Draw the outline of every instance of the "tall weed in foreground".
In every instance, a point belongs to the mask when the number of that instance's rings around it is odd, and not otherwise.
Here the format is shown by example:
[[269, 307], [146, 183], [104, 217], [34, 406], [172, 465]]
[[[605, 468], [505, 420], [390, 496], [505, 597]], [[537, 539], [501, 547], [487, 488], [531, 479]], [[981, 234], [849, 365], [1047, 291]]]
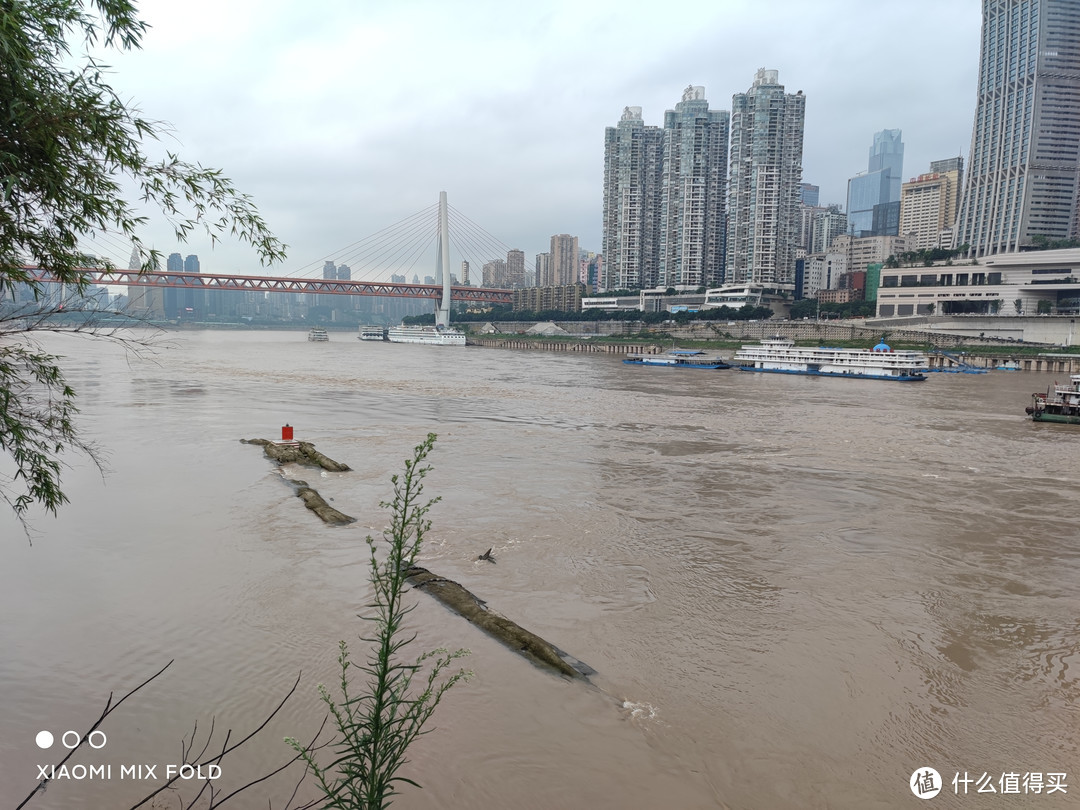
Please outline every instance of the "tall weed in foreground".
[[[446, 673], [455, 660], [469, 654], [466, 650], [437, 649], [423, 653], [411, 663], [402, 662], [402, 652], [417, 638], [404, 627], [404, 620], [416, 605], [404, 603], [407, 571], [414, 563], [431, 524], [425, 515], [440, 498], [422, 501], [423, 480], [432, 468], [424, 463], [437, 438], [430, 432], [424, 442], [414, 448], [413, 458], [406, 460], [404, 475], [393, 475], [394, 500], [379, 504], [391, 512], [391, 526], [382, 533], [390, 548], [381, 563], [374, 538], [366, 537], [370, 550], [370, 579], [374, 590], [373, 615], [362, 616], [376, 627], [374, 637], [361, 639], [373, 646], [365, 664], [353, 662], [346, 642], [340, 642], [340, 697], [334, 698], [323, 684], [318, 687], [338, 730], [329, 746], [334, 758], [325, 768], [316, 761], [315, 750], [289, 737], [288, 741], [308, 764], [326, 798], [326, 807], [353, 810], [381, 810], [389, 804], [399, 782], [419, 786], [416, 782], [396, 773], [406, 762], [407, 748], [420, 734], [447, 690], [470, 674], [462, 670]], [[364, 674], [364, 690], [356, 692], [351, 677], [355, 670]]]

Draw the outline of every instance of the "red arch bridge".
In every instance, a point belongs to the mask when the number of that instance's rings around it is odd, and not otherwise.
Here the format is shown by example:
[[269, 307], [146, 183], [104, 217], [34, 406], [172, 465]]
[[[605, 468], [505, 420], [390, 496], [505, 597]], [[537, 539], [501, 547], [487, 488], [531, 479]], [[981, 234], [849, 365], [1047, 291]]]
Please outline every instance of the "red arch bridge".
[[[88, 284], [217, 290], [255, 291], [289, 293], [378, 296], [402, 298], [418, 298], [441, 299], [442, 285], [412, 284], [379, 282], [200, 273], [164, 272], [143, 272], [136, 270], [100, 270], [86, 269], [84, 274]], [[451, 290], [451, 300], [497, 305], [512, 304], [512, 290], [453, 286]], [[32, 280], [47, 283], [56, 283], [56, 278], [40, 268], [25, 268]]]

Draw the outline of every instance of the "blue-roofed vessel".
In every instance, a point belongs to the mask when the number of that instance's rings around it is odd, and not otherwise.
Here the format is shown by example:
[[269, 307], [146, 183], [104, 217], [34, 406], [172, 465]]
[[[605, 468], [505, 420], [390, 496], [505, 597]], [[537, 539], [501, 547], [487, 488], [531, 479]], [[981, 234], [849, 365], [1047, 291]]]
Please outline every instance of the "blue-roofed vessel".
[[924, 372], [928, 365], [928, 358], [920, 352], [904, 350], [893, 350], [883, 342], [870, 349], [855, 349], [824, 347], [797, 347], [791, 339], [777, 335], [760, 341], [760, 345], [745, 345], [734, 355], [733, 362], [740, 370], [788, 374], [902, 381], [921, 381], [927, 379]]
[[622, 360], [627, 365], [656, 366], [668, 368], [720, 369], [732, 367], [723, 357], [706, 355], [704, 351], [688, 349], [673, 349], [664, 354], [633, 354]]

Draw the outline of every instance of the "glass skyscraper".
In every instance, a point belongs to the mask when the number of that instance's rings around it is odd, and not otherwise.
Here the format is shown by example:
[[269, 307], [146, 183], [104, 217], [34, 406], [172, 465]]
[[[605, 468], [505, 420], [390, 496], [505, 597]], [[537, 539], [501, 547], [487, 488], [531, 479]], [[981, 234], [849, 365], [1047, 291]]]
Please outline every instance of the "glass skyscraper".
[[1080, 237], [1077, 206], [1080, 153], [1080, 0], [984, 0], [977, 98], [971, 148], [958, 220], [957, 244], [967, 244], [971, 255], [978, 256], [1015, 251], [1031, 244], [1033, 235], [1062, 240]]
[[875, 207], [884, 206], [895, 203], [895, 225], [898, 225], [901, 188], [902, 183], [904, 147], [899, 129], [890, 129], [875, 133], [869, 155], [868, 170], [849, 179], [847, 209], [849, 231], [856, 236], [883, 235], [897, 235], [897, 230], [888, 231], [890, 208], [879, 209], [877, 216], [879, 225], [875, 228]]

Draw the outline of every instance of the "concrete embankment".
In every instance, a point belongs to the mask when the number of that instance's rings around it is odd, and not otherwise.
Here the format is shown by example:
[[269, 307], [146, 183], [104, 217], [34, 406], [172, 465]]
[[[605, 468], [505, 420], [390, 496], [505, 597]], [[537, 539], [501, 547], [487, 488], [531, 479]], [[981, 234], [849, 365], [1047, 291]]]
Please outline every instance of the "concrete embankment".
[[[994, 355], [983, 355], [967, 353], [962, 358], [963, 363], [979, 368], [992, 369], [1002, 368], [1033, 372], [1049, 372], [1063, 374], [1080, 374], [1080, 355], [1054, 355], [1050, 354], [1033, 356], [1027, 355], [1012, 356]], [[930, 368], [947, 368], [958, 365], [957, 359], [946, 355], [929, 353]]]

